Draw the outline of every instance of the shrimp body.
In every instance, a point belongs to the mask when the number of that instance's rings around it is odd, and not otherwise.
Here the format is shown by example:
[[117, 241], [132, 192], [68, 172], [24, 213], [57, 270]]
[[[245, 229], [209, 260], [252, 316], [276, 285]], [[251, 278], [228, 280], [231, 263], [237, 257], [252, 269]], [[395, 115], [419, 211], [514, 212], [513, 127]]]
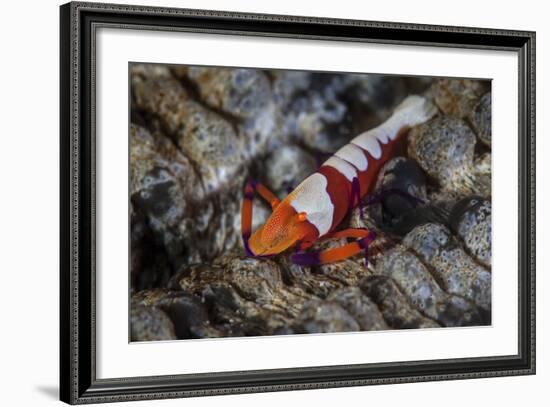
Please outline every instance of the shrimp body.
[[[348, 212], [359, 203], [362, 198], [371, 191], [380, 169], [394, 154], [399, 140], [412, 127], [427, 121], [436, 114], [436, 107], [423, 97], [413, 95], [406, 98], [395, 110], [389, 119], [379, 126], [357, 136], [321, 165], [319, 169], [300, 183], [284, 200], [280, 201], [263, 186], [249, 183], [245, 189], [245, 199], [243, 203], [242, 230], [246, 250], [250, 256], [268, 256], [278, 254], [293, 246], [303, 251], [312, 245], [318, 239], [324, 237], [352, 237], [363, 238], [352, 246], [348, 245], [335, 249], [310, 255], [306, 253], [293, 258], [300, 263], [317, 264], [335, 261], [352, 255], [364, 248], [361, 243], [368, 244], [366, 238], [373, 234], [363, 229], [350, 229], [340, 232], [334, 232]], [[266, 222], [251, 235], [247, 217], [251, 217], [251, 200], [255, 189], [272, 204], [273, 212]]]

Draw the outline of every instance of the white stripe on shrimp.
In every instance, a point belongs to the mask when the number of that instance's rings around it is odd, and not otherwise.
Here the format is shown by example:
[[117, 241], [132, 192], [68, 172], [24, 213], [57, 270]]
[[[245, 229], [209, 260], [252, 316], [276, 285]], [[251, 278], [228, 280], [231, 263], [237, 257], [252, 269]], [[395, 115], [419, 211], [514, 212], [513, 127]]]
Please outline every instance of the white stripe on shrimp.
[[366, 132], [361, 134], [352, 140], [352, 143], [366, 150], [376, 159], [380, 158], [382, 153], [380, 143], [386, 144], [391, 140], [395, 140], [401, 129], [415, 126], [426, 121], [432, 117], [437, 113], [436, 107], [428, 100], [420, 96], [413, 95], [408, 97], [397, 107], [392, 115], [389, 119], [379, 126]]
[[290, 204], [298, 214], [304, 212], [307, 216], [307, 220], [317, 228], [320, 236], [326, 234], [330, 229], [332, 224], [334, 211], [334, 206], [326, 189], [328, 183], [326, 177], [319, 173], [314, 173], [303, 181], [291, 194]]
[[374, 132], [372, 130], [367, 132], [363, 133], [352, 140], [352, 143], [356, 145], [369, 152], [372, 157], [376, 159], [380, 158], [382, 154], [382, 150], [380, 146], [379, 141], [375, 136]]
[[365, 171], [368, 167], [368, 161], [362, 149], [353, 144], [347, 144], [335, 153], [335, 157], [336, 156], [348, 162], [354, 166], [360, 171]]
[[357, 171], [354, 166], [349, 163], [345, 160], [335, 155], [326, 161], [323, 165], [332, 167], [336, 169], [340, 173], [346, 177], [349, 181], [353, 181], [353, 179], [358, 177]]

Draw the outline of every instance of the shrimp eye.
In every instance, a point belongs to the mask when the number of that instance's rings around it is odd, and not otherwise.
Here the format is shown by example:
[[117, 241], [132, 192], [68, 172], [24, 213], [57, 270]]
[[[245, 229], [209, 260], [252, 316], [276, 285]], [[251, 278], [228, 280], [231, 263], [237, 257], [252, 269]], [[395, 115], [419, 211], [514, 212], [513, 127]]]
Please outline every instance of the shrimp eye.
[[304, 212], [302, 212], [298, 214], [298, 219], [301, 223], [302, 222], [307, 220], [307, 214]]

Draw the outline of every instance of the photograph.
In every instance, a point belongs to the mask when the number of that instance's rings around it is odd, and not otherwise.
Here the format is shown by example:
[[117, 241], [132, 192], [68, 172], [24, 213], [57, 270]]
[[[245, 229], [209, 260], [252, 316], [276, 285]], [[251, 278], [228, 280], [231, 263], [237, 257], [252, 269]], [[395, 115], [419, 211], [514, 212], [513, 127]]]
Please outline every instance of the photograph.
[[[321, 4], [295, 11], [238, 9], [203, 5], [187, 8], [153, 5], [138, 5], [73, 2], [59, 6], [59, 116], [59, 140], [59, 347], [59, 399], [70, 404], [157, 400], [230, 395], [228, 403], [248, 393], [279, 393], [281, 398], [264, 397], [277, 405], [293, 394], [305, 394], [299, 404], [318, 404], [367, 399], [379, 404], [401, 392], [398, 401], [425, 400], [427, 382], [440, 382], [429, 400], [465, 402], [448, 394], [475, 394], [452, 388], [475, 380], [480, 392], [520, 405], [524, 391], [500, 392], [494, 387], [536, 373], [536, 208], [536, 28], [544, 27], [519, 9], [497, 25], [484, 5], [456, 9], [424, 8], [427, 22], [412, 18], [422, 6], [405, 2], [380, 14], [357, 3], [323, 12]], [[337, 400], [308, 401], [309, 395], [339, 387]], [[41, 205], [32, 210], [45, 218]], [[543, 382], [522, 378], [520, 384]], [[42, 152], [25, 146], [24, 153]]]
[[128, 274], [129, 300], [128, 330], [130, 342], [400, 330], [491, 326], [492, 169], [491, 122], [492, 79], [393, 75], [381, 73], [334, 72], [136, 62], [128, 62], [129, 178], [128, 190], [129, 266]]

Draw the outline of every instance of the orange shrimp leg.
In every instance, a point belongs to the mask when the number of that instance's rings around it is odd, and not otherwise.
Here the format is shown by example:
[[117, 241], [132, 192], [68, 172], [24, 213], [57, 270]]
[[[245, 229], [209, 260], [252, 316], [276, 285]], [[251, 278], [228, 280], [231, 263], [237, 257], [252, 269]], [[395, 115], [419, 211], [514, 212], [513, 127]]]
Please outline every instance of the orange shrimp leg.
[[248, 242], [251, 235], [252, 219], [252, 213], [253, 201], [255, 193], [256, 192], [266, 201], [271, 205], [272, 210], [276, 208], [279, 205], [280, 201], [269, 189], [262, 184], [252, 181], [248, 181], [245, 186], [244, 192], [244, 196], [241, 211], [241, 229], [244, 247], [247, 255], [250, 256], [254, 256], [251, 250], [250, 250]]
[[350, 237], [359, 239], [354, 242], [346, 244], [340, 247], [314, 252], [295, 253], [290, 259], [296, 264], [307, 266], [319, 265], [331, 263], [343, 260], [364, 251], [368, 265], [368, 246], [376, 237], [375, 232], [364, 229], [356, 228], [351, 228], [328, 234], [327, 237], [336, 238], [345, 238]]

